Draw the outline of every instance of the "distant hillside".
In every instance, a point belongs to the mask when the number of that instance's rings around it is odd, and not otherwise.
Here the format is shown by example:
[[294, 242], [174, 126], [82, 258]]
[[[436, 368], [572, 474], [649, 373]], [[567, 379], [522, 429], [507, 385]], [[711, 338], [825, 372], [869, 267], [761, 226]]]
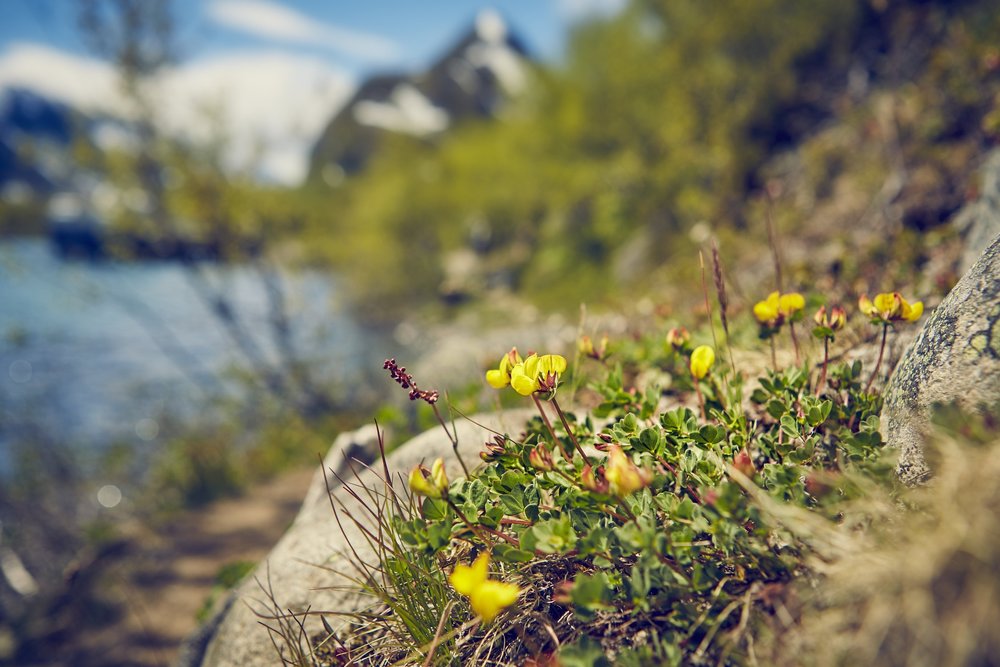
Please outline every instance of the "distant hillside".
[[463, 119], [494, 116], [508, 95], [515, 94], [523, 88], [528, 55], [524, 44], [496, 12], [483, 11], [470, 29], [427, 70], [413, 74], [385, 74], [372, 77], [363, 83], [353, 97], [331, 120], [320, 136], [311, 154], [309, 181], [321, 180], [334, 185], [345, 176], [362, 170], [388, 134], [395, 133], [421, 138], [436, 136]]

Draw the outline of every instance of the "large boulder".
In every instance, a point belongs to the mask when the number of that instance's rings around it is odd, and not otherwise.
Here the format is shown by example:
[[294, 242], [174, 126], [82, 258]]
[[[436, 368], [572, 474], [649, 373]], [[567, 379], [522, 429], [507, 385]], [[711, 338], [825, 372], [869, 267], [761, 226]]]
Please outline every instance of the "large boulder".
[[1000, 403], [1000, 236], [995, 236], [984, 252], [930, 316], [917, 338], [904, 355], [886, 387], [881, 427], [889, 446], [899, 449], [898, 476], [907, 484], [918, 484], [928, 479], [931, 473], [923, 454], [924, 443], [930, 431], [931, 412], [937, 404], [955, 405], [968, 412], [990, 410]]
[[[317, 470], [300, 511], [292, 526], [252, 575], [240, 585], [216, 617], [190, 644], [181, 664], [220, 667], [272, 666], [281, 662], [259, 614], [274, 613], [274, 604], [284, 611], [298, 612], [331, 610], [341, 613], [356, 612], [371, 604], [371, 599], [360, 594], [347, 578], [357, 574], [354, 563], [360, 560], [370, 563], [377, 561], [373, 547], [349, 515], [371, 527], [375, 521], [356, 498], [336, 480], [338, 476], [356, 489], [360, 483], [381, 493], [384, 489], [384, 472], [378, 457], [377, 437], [374, 425], [338, 437], [323, 463], [323, 470]], [[450, 477], [462, 474], [451, 444], [440, 426], [413, 438], [388, 456], [386, 463], [398, 491], [403, 489], [408, 472], [421, 461], [430, 464], [436, 457], [443, 457]], [[460, 455], [471, 468], [480, 462], [478, 453], [495, 432], [518, 432], [531, 414], [527, 409], [475, 416], [455, 421]], [[306, 631], [311, 637], [324, 631], [319, 617], [306, 618]], [[274, 601], [268, 601], [264, 586], [274, 595]], [[339, 523], [330, 504], [338, 506]], [[326, 617], [336, 628], [337, 616]]]

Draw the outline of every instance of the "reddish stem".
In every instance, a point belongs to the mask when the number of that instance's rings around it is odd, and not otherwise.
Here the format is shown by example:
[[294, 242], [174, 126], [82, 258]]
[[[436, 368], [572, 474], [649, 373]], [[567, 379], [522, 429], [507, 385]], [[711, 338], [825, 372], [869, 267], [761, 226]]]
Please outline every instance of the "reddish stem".
[[878, 374], [883, 357], [886, 343], [888, 327], [888, 323], [884, 323], [880, 348], [875, 368], [865, 388], [865, 394], [869, 393], [872, 385]]
[[820, 395], [825, 385], [827, 376], [827, 371], [829, 359], [829, 337], [824, 336], [824, 357], [822, 366], [821, 375], [817, 383], [816, 390], [816, 396]]
[[571, 461], [572, 457], [565, 449], [556, 434], [550, 420], [549, 419], [536, 395], [533, 392], [531, 396], [542, 418], [544, 423], [554, 442], [561, 452], [566, 461]]

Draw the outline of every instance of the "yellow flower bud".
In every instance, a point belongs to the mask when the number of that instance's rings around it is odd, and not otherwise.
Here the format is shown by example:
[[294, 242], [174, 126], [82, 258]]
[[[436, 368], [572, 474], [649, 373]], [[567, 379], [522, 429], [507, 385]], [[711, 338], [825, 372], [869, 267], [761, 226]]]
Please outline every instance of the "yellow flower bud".
[[690, 363], [690, 373], [697, 379], [703, 379], [709, 372], [715, 360], [715, 354], [713, 348], [707, 345], [701, 345], [692, 352]]
[[640, 469], [628, 458], [619, 445], [610, 445], [609, 450], [609, 458], [605, 475], [612, 495], [622, 498], [647, 486], [652, 481], [652, 475], [647, 471]]
[[444, 462], [442, 458], [438, 458], [433, 462], [431, 470], [431, 480], [434, 486], [442, 495], [446, 495], [449, 483], [444, 467]]
[[408, 481], [409, 488], [416, 494], [434, 498], [441, 498], [441, 493], [437, 487], [428, 482], [420, 466], [416, 466], [411, 471]]
[[529, 462], [533, 468], [544, 472], [553, 470], [554, 462], [551, 453], [544, 445], [540, 444], [529, 451]]
[[666, 339], [667, 343], [676, 350], [683, 349], [690, 340], [690, 334], [685, 327], [676, 327], [670, 329], [667, 334]]

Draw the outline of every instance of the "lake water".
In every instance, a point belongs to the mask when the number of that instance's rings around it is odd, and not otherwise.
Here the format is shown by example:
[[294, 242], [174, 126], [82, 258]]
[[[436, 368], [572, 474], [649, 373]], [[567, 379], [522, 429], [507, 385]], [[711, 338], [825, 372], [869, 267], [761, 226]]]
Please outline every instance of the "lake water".
[[[7, 443], [37, 434], [97, 448], [112, 442], [130, 442], [153, 447], [160, 436], [160, 421], [165, 414], [191, 415], [218, 392], [239, 391], [231, 374], [244, 360], [218, 321], [191, 286], [182, 266], [171, 263], [64, 262], [55, 257], [44, 239], [0, 241], [0, 469]], [[379, 349], [336, 301], [337, 285], [330, 277], [316, 272], [282, 275], [296, 348], [307, 352], [308, 363], [321, 379], [344, 383], [361, 376], [378, 361]], [[211, 278], [222, 286], [257, 345], [270, 360], [278, 359], [269, 334], [268, 301], [258, 274], [245, 268], [209, 267]]]

